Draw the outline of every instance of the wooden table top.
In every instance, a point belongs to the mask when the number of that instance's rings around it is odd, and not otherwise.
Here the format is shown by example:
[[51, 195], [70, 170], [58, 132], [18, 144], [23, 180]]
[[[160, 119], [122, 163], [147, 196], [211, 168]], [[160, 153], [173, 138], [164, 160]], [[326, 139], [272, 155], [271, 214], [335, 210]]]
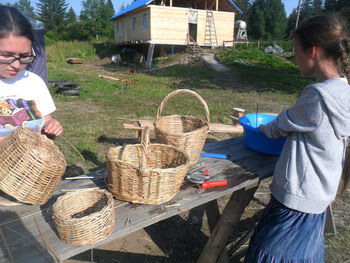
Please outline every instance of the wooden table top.
[[[116, 219], [114, 231], [108, 238], [93, 245], [79, 246], [70, 245], [60, 240], [55, 231], [55, 227], [52, 217], [52, 206], [59, 196], [63, 195], [62, 189], [77, 189], [95, 187], [106, 188], [104, 180], [87, 179], [83, 180], [62, 180], [52, 197], [46, 204], [41, 206], [22, 204], [18, 206], [0, 206], [0, 262], [28, 262], [29, 257], [34, 262], [54, 262], [52, 253], [63, 260], [92, 248], [103, 244], [163, 220], [233, 192], [257, 183], [258, 181], [271, 175], [278, 157], [260, 154], [249, 149], [242, 143], [244, 138], [240, 137], [213, 143], [206, 144], [203, 150], [205, 152], [218, 153], [230, 155], [229, 159], [217, 159], [205, 157], [200, 158], [199, 163], [205, 163], [211, 174], [216, 174], [212, 180], [228, 179], [228, 185], [209, 189], [200, 189], [193, 187], [188, 183], [184, 183], [179, 192], [171, 201], [160, 205], [149, 205], [133, 204], [114, 199]], [[9, 200], [8, 196], [1, 192], [0, 200]], [[89, 176], [104, 177], [105, 172], [98, 174], [89, 174]]]

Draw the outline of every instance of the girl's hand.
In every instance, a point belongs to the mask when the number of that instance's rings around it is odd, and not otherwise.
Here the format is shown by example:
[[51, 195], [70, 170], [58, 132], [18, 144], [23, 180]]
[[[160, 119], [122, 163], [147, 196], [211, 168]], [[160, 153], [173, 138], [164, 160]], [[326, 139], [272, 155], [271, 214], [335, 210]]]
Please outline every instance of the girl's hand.
[[45, 116], [45, 121], [46, 121], [42, 129], [42, 130], [45, 134], [50, 135], [55, 137], [60, 136], [63, 132], [63, 128], [59, 121], [53, 119], [51, 115], [47, 115], [49, 116]]

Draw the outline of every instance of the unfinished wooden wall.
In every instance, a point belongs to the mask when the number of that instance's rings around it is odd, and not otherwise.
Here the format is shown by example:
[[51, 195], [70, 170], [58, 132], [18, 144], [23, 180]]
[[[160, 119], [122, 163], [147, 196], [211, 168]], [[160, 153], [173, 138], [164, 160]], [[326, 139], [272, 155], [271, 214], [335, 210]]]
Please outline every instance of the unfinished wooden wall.
[[[188, 13], [189, 9], [185, 8], [172, 7], [156, 6], [151, 5], [151, 42], [157, 44], [172, 44], [187, 45], [188, 20]], [[223, 46], [223, 41], [232, 41], [234, 38], [234, 28], [235, 14], [232, 12], [223, 12], [221, 11], [217, 12], [213, 11], [218, 43], [219, 46]], [[197, 38], [198, 45], [204, 46], [207, 12], [206, 10], [200, 10], [192, 9], [192, 11], [198, 11]]]
[[[151, 40], [150, 17], [150, 9], [148, 8], [140, 12], [131, 14], [126, 16], [119, 19], [114, 20], [114, 41], [117, 43], [123, 43], [133, 41], [149, 42]], [[144, 25], [144, 18], [146, 23]], [[133, 25], [135, 20], [135, 26]]]
[[[188, 13], [190, 9], [186, 8], [163, 6], [150, 5], [148, 8], [137, 13], [131, 14], [119, 19], [115, 20], [115, 30], [114, 39], [116, 43], [122, 43], [135, 41], [146, 42], [157, 44], [187, 45], [188, 21]], [[213, 11], [217, 37], [218, 45], [223, 47], [223, 41], [234, 41], [234, 28], [235, 14], [232, 12]], [[206, 10], [191, 9], [198, 12], [197, 37], [198, 45], [205, 46], [205, 36], [207, 12]], [[144, 15], [146, 15], [147, 21], [147, 29], [145, 30], [143, 23]], [[133, 22], [135, 18], [135, 28], [133, 28]]]

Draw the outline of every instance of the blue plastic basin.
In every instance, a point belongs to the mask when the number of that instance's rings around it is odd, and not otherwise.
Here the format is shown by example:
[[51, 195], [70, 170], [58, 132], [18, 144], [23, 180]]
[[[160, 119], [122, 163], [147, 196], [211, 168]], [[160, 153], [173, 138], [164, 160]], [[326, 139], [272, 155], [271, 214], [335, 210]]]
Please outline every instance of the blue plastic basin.
[[243, 126], [244, 130], [244, 139], [245, 145], [255, 151], [266, 154], [275, 155], [280, 155], [284, 145], [286, 138], [272, 139], [268, 138], [267, 136], [258, 129], [258, 126], [262, 124], [266, 124], [274, 120], [276, 116], [260, 113], [251, 113], [241, 117], [238, 121], [239, 124]]

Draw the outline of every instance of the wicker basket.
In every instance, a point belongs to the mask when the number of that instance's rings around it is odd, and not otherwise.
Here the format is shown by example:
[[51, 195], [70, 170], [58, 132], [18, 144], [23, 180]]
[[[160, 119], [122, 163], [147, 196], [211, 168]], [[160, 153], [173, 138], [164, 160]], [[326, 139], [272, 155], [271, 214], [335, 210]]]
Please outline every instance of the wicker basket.
[[93, 244], [106, 238], [113, 232], [115, 221], [114, 203], [112, 195], [105, 190], [95, 189], [86, 189], [84, 190], [78, 190], [64, 195], [58, 198], [56, 202], [53, 206], [54, 220], [60, 239], [70, 244], [79, 245], [84, 245]]
[[64, 156], [52, 140], [48, 139], [45, 135], [41, 135], [27, 128], [19, 127], [13, 132], [5, 137], [0, 143], [0, 189], [20, 201], [26, 203], [41, 205], [47, 202], [50, 197], [57, 186], [66, 168], [66, 162]]
[[[188, 154], [190, 159], [190, 164], [197, 162], [203, 147], [209, 131], [210, 119], [209, 109], [206, 103], [200, 95], [193, 91], [185, 89], [180, 89], [168, 94], [162, 101], [158, 110], [155, 125], [156, 142], [159, 143], [172, 145]], [[182, 93], [190, 94], [199, 100], [204, 106], [206, 114], [206, 120], [204, 121], [200, 119], [189, 116], [174, 115], [161, 117], [161, 113], [166, 102], [173, 96]]]
[[110, 148], [107, 156], [108, 172], [108, 184], [109, 190], [115, 198], [129, 202], [154, 205], [160, 204], [171, 200], [177, 193], [187, 173], [189, 165], [189, 159], [187, 154], [170, 145], [156, 144], [149, 144], [149, 132], [147, 126], [143, 133], [142, 144], [131, 145], [115, 147]]

